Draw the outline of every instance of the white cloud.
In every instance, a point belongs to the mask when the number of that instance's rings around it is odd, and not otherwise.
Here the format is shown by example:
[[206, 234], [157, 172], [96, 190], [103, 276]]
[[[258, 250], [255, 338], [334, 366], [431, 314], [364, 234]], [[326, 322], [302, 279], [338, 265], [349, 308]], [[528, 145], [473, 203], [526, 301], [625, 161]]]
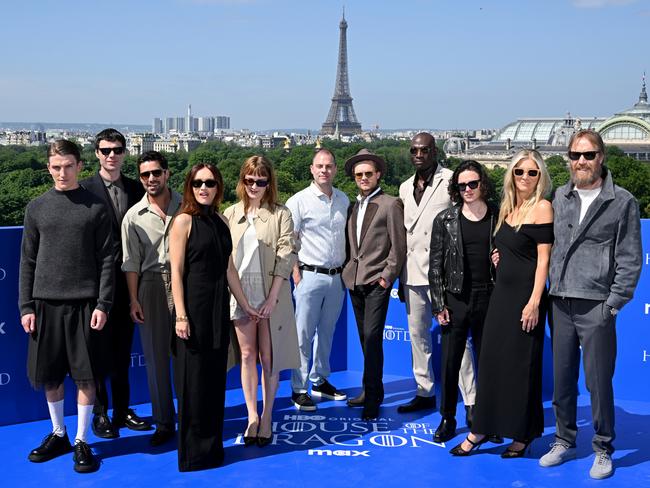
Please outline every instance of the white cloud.
[[573, 5], [578, 8], [600, 8], [614, 6], [620, 6], [630, 4], [635, 2], [638, 0], [572, 0]]

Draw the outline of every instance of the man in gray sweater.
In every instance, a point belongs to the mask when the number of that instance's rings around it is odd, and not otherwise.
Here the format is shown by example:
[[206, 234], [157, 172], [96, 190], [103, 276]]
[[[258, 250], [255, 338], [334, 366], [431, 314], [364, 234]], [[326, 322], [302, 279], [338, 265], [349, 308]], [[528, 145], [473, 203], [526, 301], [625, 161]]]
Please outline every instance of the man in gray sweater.
[[106, 358], [102, 331], [113, 300], [113, 244], [107, 208], [96, 196], [78, 185], [78, 175], [82, 167], [79, 150], [75, 144], [66, 140], [58, 140], [48, 147], [48, 170], [54, 181], [54, 188], [29, 203], [25, 212], [19, 279], [19, 305], [23, 330], [30, 335], [28, 354], [28, 377], [35, 388], [44, 388], [53, 429], [40, 446], [31, 451], [28, 458], [33, 462], [43, 462], [72, 450], [64, 422], [64, 377], [69, 374], [77, 384], [78, 424], [74, 447], [74, 469], [78, 472], [91, 472], [98, 469], [99, 463], [85, 441], [95, 398], [95, 381], [105, 374]]
[[552, 331], [554, 386], [553, 406], [556, 418], [556, 435], [550, 451], [540, 459], [539, 464], [544, 467], [554, 466], [576, 457], [578, 379], [581, 348], [583, 357], [586, 385], [590, 393], [594, 431], [592, 446], [596, 454], [590, 473], [593, 479], [604, 479], [613, 473], [614, 403], [612, 383], [616, 357], [616, 315], [632, 297], [641, 271], [642, 253], [638, 203], [630, 193], [613, 183], [612, 176], [604, 165], [605, 149], [601, 136], [593, 130], [580, 130], [573, 135], [569, 143], [571, 181], [557, 190], [553, 203], [555, 241], [552, 251], [549, 271], [551, 306], [549, 317]]

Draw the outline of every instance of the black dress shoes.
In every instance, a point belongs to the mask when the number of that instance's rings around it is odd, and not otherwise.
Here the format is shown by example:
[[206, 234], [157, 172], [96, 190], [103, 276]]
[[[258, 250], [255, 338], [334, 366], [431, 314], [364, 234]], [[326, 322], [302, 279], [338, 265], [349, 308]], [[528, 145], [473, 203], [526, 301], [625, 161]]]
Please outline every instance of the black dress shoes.
[[457, 424], [455, 418], [449, 417], [443, 417], [439, 425], [434, 434], [433, 438], [434, 442], [440, 443], [448, 441], [452, 439], [456, 434], [456, 426]]
[[90, 473], [98, 470], [100, 464], [98, 460], [87, 443], [81, 441], [77, 441], [74, 447], [74, 453], [73, 457], [74, 463], [74, 470], [79, 473]]
[[474, 406], [475, 405], [465, 405], [466, 419], [466, 424], [467, 428], [471, 430], [473, 422]]
[[365, 392], [363, 389], [358, 397], [350, 398], [347, 401], [347, 405], [350, 407], [363, 407], [365, 402]]
[[106, 413], [101, 413], [99, 414], [95, 414], [92, 421], [92, 431], [96, 436], [101, 438], [110, 439], [119, 437], [119, 433], [113, 426]]
[[154, 429], [150, 424], [140, 417], [131, 409], [127, 409], [124, 413], [114, 413], [113, 420], [113, 428], [118, 429], [124, 427], [136, 431], [148, 431]]
[[361, 417], [363, 421], [367, 421], [376, 419], [379, 415], [379, 404], [366, 404], [363, 408]]
[[436, 397], [424, 397], [416, 395], [412, 400], [405, 404], [401, 405], [397, 408], [398, 413], [409, 413], [423, 410], [436, 409]]
[[72, 451], [72, 447], [69, 441], [67, 433], [60, 437], [53, 433], [49, 433], [44, 439], [41, 445], [32, 450], [28, 456], [28, 459], [32, 462], [38, 463], [47, 461], [54, 458]]
[[171, 440], [174, 436], [176, 432], [172, 429], [162, 428], [157, 428], [153, 435], [151, 436], [150, 441], [150, 446], [156, 447], [164, 444]]

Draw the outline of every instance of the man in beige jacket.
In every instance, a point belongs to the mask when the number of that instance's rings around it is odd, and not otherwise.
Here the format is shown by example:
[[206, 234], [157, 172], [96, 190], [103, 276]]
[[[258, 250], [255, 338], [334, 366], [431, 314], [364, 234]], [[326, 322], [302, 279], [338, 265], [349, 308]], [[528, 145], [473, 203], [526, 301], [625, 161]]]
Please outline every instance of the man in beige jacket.
[[[399, 195], [404, 205], [404, 220], [407, 244], [406, 259], [400, 278], [400, 294], [406, 305], [408, 323], [411, 340], [413, 373], [417, 384], [417, 392], [413, 399], [397, 408], [399, 413], [406, 413], [436, 408], [434, 375], [432, 364], [432, 341], [431, 337], [432, 311], [428, 277], [430, 246], [433, 221], [437, 214], [451, 205], [447, 187], [453, 172], [437, 164], [435, 139], [431, 134], [424, 132], [416, 135], [412, 140], [410, 149], [411, 161], [417, 173], [400, 185]], [[461, 368], [459, 384], [467, 412], [467, 421], [471, 423], [471, 415], [475, 397], [474, 371], [471, 350], [466, 349]]]
[[349, 406], [363, 406], [362, 419], [367, 420], [377, 418], [384, 395], [383, 384], [383, 333], [392, 284], [399, 275], [405, 258], [406, 243], [403, 219], [403, 206], [401, 200], [384, 194], [379, 186], [380, 177], [386, 173], [386, 164], [382, 158], [363, 149], [345, 163], [346, 174], [354, 178], [360, 193], [349, 215], [347, 223], [347, 259], [342, 274], [343, 283], [350, 291], [350, 296], [355, 315], [364, 358], [363, 389], [361, 395], [348, 401]]

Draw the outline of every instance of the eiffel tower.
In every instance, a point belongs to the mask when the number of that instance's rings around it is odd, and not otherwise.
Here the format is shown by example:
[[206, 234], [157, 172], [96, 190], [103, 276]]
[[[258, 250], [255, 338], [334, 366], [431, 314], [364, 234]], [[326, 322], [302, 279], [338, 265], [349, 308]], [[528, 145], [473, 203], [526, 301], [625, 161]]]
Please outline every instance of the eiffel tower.
[[332, 98], [332, 103], [326, 120], [323, 124], [321, 130], [321, 135], [333, 135], [337, 132], [341, 135], [353, 135], [361, 133], [361, 125], [358, 121], [355, 114], [350, 93], [348, 77], [347, 48], [347, 42], [346, 38], [347, 24], [343, 11], [342, 19], [339, 25], [340, 34], [337, 73], [334, 96]]

